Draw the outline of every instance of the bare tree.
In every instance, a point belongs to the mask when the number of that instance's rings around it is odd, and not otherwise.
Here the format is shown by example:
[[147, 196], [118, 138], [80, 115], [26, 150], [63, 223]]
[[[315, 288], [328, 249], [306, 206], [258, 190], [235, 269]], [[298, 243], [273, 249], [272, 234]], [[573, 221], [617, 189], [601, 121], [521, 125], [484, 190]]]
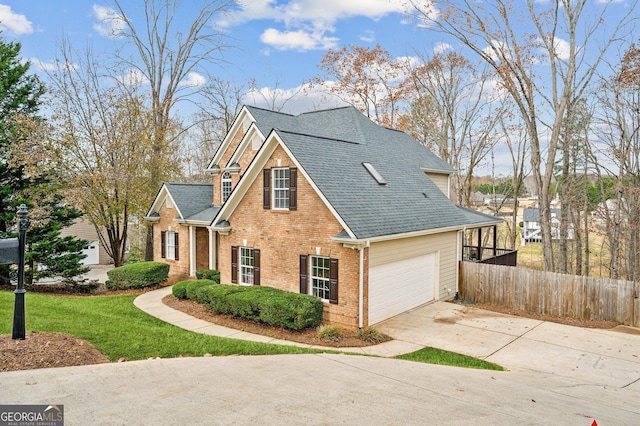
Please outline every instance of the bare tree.
[[[640, 275], [640, 259], [638, 253], [640, 243], [640, 114], [640, 48], [633, 44], [622, 58], [620, 65], [613, 78], [604, 78], [598, 94], [599, 107], [596, 121], [600, 128], [597, 150], [592, 157], [601, 182], [601, 198], [603, 202], [599, 212], [605, 221], [610, 256], [609, 273], [612, 278], [625, 277], [630, 280], [637, 280]], [[613, 191], [608, 190], [604, 183], [606, 178], [612, 179], [614, 184]]]
[[[51, 121], [56, 132], [53, 138], [54, 149], [50, 152], [55, 153], [69, 193], [69, 199], [82, 210], [95, 227], [102, 245], [117, 267], [123, 264], [129, 235], [129, 225], [132, 219], [143, 215], [157, 190], [151, 187], [148, 170], [145, 166], [153, 155], [152, 134], [153, 116], [133, 87], [121, 84], [116, 79], [104, 74], [89, 50], [81, 57], [75, 56], [65, 43], [61, 50], [62, 58], [58, 63], [58, 68], [48, 74], [53, 114]], [[170, 169], [172, 162], [168, 162], [165, 166]]]
[[500, 101], [488, 87], [488, 75], [478, 72], [467, 59], [454, 52], [436, 54], [427, 60], [423, 55], [423, 65], [414, 68], [411, 72], [411, 78], [408, 82], [406, 91], [422, 101], [412, 103], [430, 118], [426, 137], [437, 149], [436, 153], [456, 170], [454, 177], [455, 202], [468, 207], [470, 203], [474, 173], [478, 165], [483, 161], [495, 142], [493, 131], [498, 118], [501, 114], [497, 112]]
[[[586, 0], [559, 0], [548, 6], [545, 2], [504, 0], [482, 3], [470, 0], [442, 0], [440, 14], [416, 1], [412, 1], [418, 18], [427, 23], [430, 28], [452, 36], [473, 52], [493, 69], [502, 86], [513, 99], [527, 128], [531, 150], [532, 171], [536, 184], [540, 210], [543, 253], [545, 270], [555, 270], [551, 232], [550, 191], [557, 147], [567, 108], [572, 99], [580, 99], [590, 83], [604, 55], [611, 46], [622, 39], [621, 32], [635, 15], [636, 1], [632, 2], [621, 20], [610, 27], [605, 13], [608, 6], [592, 7], [585, 13]], [[548, 145], [544, 147], [540, 129], [541, 125], [550, 131]], [[526, 12], [519, 6], [526, 3]], [[546, 64], [545, 70], [540, 68], [540, 64]]]
[[[139, 24], [134, 21], [121, 0], [112, 0], [119, 16], [113, 19], [121, 20], [123, 24], [115, 36], [123, 37], [133, 45], [136, 54], [130, 57], [120, 56], [121, 60], [138, 73], [148, 82], [150, 88], [149, 95], [153, 113], [152, 139], [151, 174], [150, 178], [151, 184], [159, 188], [166, 175], [163, 165], [168, 152], [172, 112], [177, 102], [194, 89], [195, 84], [190, 83], [190, 79], [198, 76], [197, 72], [202, 62], [220, 63], [223, 50], [227, 47], [223, 33], [210, 24], [213, 18], [227, 12], [234, 3], [232, 0], [210, 0], [197, 10], [186, 33], [180, 27], [176, 18], [179, 4], [179, 0], [143, 0], [145, 21]], [[147, 232], [146, 259], [153, 259], [153, 233], [149, 225]], [[194, 10], [189, 7], [181, 10]]]
[[319, 85], [324, 87], [332, 94], [336, 95], [349, 104], [353, 105], [377, 123], [392, 128], [398, 128], [402, 102], [406, 100], [404, 88], [404, 81], [406, 77], [406, 63], [393, 59], [390, 53], [379, 45], [372, 49], [356, 45], [349, 45], [337, 50], [330, 49], [322, 59], [320, 66], [326, 75], [312, 79], [312, 85]]

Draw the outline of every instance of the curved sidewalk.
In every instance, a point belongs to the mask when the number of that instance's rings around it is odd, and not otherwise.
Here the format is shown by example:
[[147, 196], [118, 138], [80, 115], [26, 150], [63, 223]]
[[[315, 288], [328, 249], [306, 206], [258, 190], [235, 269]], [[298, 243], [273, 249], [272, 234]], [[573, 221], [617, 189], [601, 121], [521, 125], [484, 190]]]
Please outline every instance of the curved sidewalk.
[[268, 337], [222, 326], [194, 317], [165, 305], [162, 300], [165, 296], [171, 294], [171, 287], [164, 287], [140, 295], [134, 301], [135, 306], [145, 312], [161, 320], [189, 331], [215, 336], [267, 343], [289, 345], [333, 351], [357, 353], [389, 357], [412, 352], [420, 349], [424, 346], [399, 340], [394, 340], [376, 345], [361, 347], [343, 347], [339, 348], [311, 345]]

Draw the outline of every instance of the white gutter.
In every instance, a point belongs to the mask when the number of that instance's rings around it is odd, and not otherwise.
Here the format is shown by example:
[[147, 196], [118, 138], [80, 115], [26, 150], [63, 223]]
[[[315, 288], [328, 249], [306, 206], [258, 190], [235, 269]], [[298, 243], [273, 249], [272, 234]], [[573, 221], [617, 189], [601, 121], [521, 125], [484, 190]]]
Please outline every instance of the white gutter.
[[[391, 240], [408, 238], [455, 231], [465, 230], [470, 227], [474, 229], [489, 226], [493, 226], [497, 224], [496, 221], [473, 224], [473, 226], [459, 226], [461, 225], [456, 226], [416, 231], [405, 233], [395, 234], [375, 237], [364, 239], [357, 239], [335, 237], [331, 237], [332, 240], [344, 244], [348, 247], [363, 244], [368, 245], [373, 242], [387, 241]], [[503, 221], [501, 219], [498, 223]]]

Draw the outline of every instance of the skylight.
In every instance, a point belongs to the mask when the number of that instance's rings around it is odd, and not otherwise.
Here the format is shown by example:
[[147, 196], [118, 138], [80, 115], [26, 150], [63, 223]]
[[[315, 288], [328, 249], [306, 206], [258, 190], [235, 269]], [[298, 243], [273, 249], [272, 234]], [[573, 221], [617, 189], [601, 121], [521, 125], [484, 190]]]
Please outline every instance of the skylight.
[[380, 185], [386, 185], [387, 183], [382, 176], [375, 168], [373, 165], [367, 162], [363, 162], [362, 164], [376, 181]]

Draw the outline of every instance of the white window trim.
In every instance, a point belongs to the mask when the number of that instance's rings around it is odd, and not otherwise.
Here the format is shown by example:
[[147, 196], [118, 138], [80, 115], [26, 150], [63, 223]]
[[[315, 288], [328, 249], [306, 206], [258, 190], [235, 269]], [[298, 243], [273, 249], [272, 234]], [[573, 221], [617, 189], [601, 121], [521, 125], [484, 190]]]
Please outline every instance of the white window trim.
[[[254, 264], [250, 265], [245, 265], [243, 262], [244, 259], [249, 257], [245, 252], [250, 252], [250, 257], [253, 264], [255, 262], [254, 249], [251, 247], [240, 246], [238, 249], [238, 281], [240, 285], [245, 285], [250, 286], [254, 285], [255, 281], [255, 268]], [[250, 282], [245, 282], [245, 275], [249, 275], [250, 270]], [[243, 273], [243, 268], [247, 268], [247, 274]]]
[[[232, 181], [231, 174], [227, 171], [222, 174], [221, 181], [221, 197], [223, 204], [228, 199], [232, 191]], [[229, 192], [225, 194], [226, 190], [227, 188]], [[224, 185], [227, 184], [229, 185]]]
[[[329, 302], [330, 298], [330, 258], [325, 256], [310, 255], [309, 258], [309, 294], [313, 296], [318, 297], [324, 302]], [[314, 263], [314, 259], [323, 259], [326, 263], [326, 268], [322, 268], [326, 270], [326, 277], [320, 277], [315, 275], [313, 263]], [[314, 280], [320, 280], [326, 284], [326, 290], [327, 298], [320, 297], [314, 294]]]
[[176, 252], [175, 239], [177, 233], [172, 231], [167, 231], [166, 234], [166, 258], [170, 260], [175, 260], [176, 256], [175, 257]]
[[[276, 187], [276, 181], [281, 179], [276, 178], [277, 171], [288, 171], [290, 168], [273, 168], [271, 174], [271, 204], [273, 210], [289, 210], [289, 193], [290, 189], [289, 184], [290, 175], [287, 179], [287, 184], [285, 188]], [[285, 191], [286, 195], [284, 199], [287, 207], [276, 207], [276, 191]]]

